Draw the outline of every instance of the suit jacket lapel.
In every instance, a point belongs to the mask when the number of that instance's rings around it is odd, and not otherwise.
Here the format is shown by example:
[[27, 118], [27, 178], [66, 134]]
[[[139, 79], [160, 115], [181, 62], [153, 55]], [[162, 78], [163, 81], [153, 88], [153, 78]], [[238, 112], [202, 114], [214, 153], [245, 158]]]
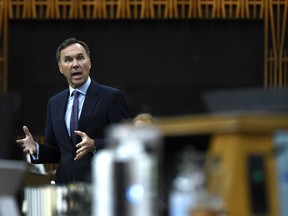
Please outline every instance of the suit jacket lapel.
[[91, 79], [91, 83], [87, 91], [84, 103], [82, 109], [81, 115], [79, 121], [78, 128], [81, 130], [85, 129], [86, 123], [88, 123], [89, 119], [89, 117], [99, 100], [100, 99], [98, 85], [93, 79]]
[[56, 115], [57, 115], [56, 120], [57, 118], [57, 124], [54, 124], [58, 127], [57, 128], [56, 130], [60, 131], [60, 133], [64, 135], [65, 141], [66, 139], [65, 143], [71, 141], [66, 125], [65, 120], [65, 116], [67, 104], [69, 93], [69, 89], [65, 90], [61, 96], [61, 99], [57, 102], [60, 102], [56, 105], [58, 106], [57, 109], [58, 111]]

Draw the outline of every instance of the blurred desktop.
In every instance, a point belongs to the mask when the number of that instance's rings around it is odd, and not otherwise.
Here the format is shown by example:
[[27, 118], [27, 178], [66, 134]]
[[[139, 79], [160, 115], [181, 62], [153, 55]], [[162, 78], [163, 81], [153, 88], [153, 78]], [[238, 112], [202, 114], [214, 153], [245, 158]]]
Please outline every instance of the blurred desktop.
[[[164, 160], [163, 164], [167, 165], [165, 171], [166, 183], [170, 189], [178, 175], [179, 163], [179, 158], [175, 158], [176, 149], [180, 147], [185, 150], [183, 145], [200, 147], [202, 143], [207, 149], [202, 149], [198, 153], [206, 155], [205, 164], [209, 169], [207, 180], [207, 191], [218, 196], [223, 203], [223, 206], [228, 215], [238, 216], [249, 215], [256, 215], [279, 216], [280, 214], [279, 204], [281, 199], [278, 190], [278, 163], [276, 162], [277, 156], [275, 153], [275, 133], [280, 129], [287, 132], [288, 128], [288, 114], [262, 113], [222, 114], [213, 114], [167, 117], [162, 119], [158, 119], [159, 125], [166, 137], [164, 148], [168, 148], [169, 152], [164, 152]], [[170, 194], [168, 191], [166, 199], [170, 199]], [[198, 205], [207, 205], [207, 203], [203, 202]], [[282, 181], [282, 186], [288, 184]], [[288, 139], [284, 142], [288, 145]], [[285, 153], [282, 157], [288, 157]], [[207, 168], [203, 166], [203, 170]]]
[[[288, 145], [288, 89], [240, 88], [238, 89], [220, 89], [203, 93], [203, 102], [205, 106], [205, 112], [198, 114], [159, 118], [159, 125], [165, 135], [165, 143], [164, 164], [168, 164], [166, 168], [166, 182], [171, 190], [179, 175], [179, 157], [175, 157], [188, 146], [193, 147], [198, 153], [206, 155], [204, 170], [208, 167], [206, 189], [210, 193], [218, 196], [223, 203], [223, 210], [227, 211], [218, 215], [231, 215], [236, 216], [251, 215], [284, 216], [287, 211], [284, 203], [287, 203], [287, 169], [285, 163], [288, 159], [287, 150], [283, 146]], [[192, 192], [189, 206], [194, 204]], [[166, 199], [171, 199], [169, 192]], [[173, 216], [174, 214], [168, 211], [168, 215]], [[208, 205], [202, 202], [198, 205]], [[281, 145], [280, 151], [277, 145]], [[168, 208], [172, 208], [170, 202]]]
[[[206, 103], [208, 112], [198, 114], [178, 116], [157, 117], [157, 121], [153, 127], [134, 127], [120, 124], [117, 136], [123, 140], [117, 142], [113, 137], [113, 147], [102, 152], [97, 159], [97, 169], [93, 171], [97, 180], [91, 184], [53, 185], [46, 181], [38, 181], [32, 184], [28, 182], [26, 177], [23, 182], [24, 196], [22, 213], [28, 215], [36, 215], [44, 212], [51, 216], [57, 212], [61, 214], [69, 212], [75, 215], [97, 215], [96, 201], [103, 197], [102, 203], [98, 203], [105, 212], [105, 205], [107, 211], [116, 216], [118, 211], [123, 214], [136, 216], [146, 212], [159, 216], [180, 216], [212, 215], [254, 216], [258, 215], [273, 216], [285, 216], [287, 199], [285, 194], [287, 170], [283, 163], [288, 160], [288, 154], [284, 147], [288, 144], [288, 116], [287, 91], [254, 89], [235, 89], [227, 91], [218, 90], [204, 94], [203, 99]], [[16, 102], [10, 97], [3, 97], [1, 112], [6, 121], [2, 129], [12, 128], [13, 117], [4, 115], [3, 112], [9, 113]], [[157, 142], [161, 142], [161, 158], [153, 155], [143, 140], [157, 132]], [[157, 192], [159, 201], [155, 201], [155, 197], [143, 200], [144, 206], [132, 206], [135, 201], [139, 202], [145, 191], [152, 195]], [[159, 158], [159, 167], [158, 172], [153, 166], [154, 158]], [[115, 204], [118, 210], [111, 213], [111, 199]], [[11, 150], [5, 149], [6, 153], [3, 157], [11, 158]], [[101, 160], [108, 161], [107, 168], [103, 169]], [[10, 138], [2, 135], [3, 142], [9, 143]], [[136, 148], [131, 152], [131, 143], [142, 147]], [[37, 179], [38, 176], [29, 174], [30, 178]], [[158, 185], [157, 190], [153, 189], [153, 185]], [[104, 196], [109, 202], [103, 203]], [[116, 189], [117, 195], [110, 192]], [[153, 204], [154, 200], [157, 204], [156, 209]], [[196, 162], [200, 157], [201, 163]], [[114, 173], [116, 165], [118, 171]], [[102, 174], [106, 170], [106, 177]], [[100, 181], [104, 186], [98, 185]], [[121, 182], [113, 182], [121, 179]], [[150, 132], [146, 134], [148, 128]]]
[[18, 199], [19, 191], [22, 191], [23, 183], [24, 176], [26, 171], [26, 164], [24, 161], [6, 160], [0, 159], [0, 200], [1, 206], [0, 211], [0, 215], [5, 216], [18, 216], [22, 215], [21, 213], [21, 209], [22, 199], [20, 200], [20, 204]]
[[209, 113], [238, 112], [271, 112], [275, 113], [277, 112], [284, 113], [288, 113], [288, 89], [264, 89], [263, 87], [259, 88], [253, 87], [255, 88], [240, 88], [222, 89], [206, 91], [202, 95], [203, 102], [205, 107], [205, 111]]

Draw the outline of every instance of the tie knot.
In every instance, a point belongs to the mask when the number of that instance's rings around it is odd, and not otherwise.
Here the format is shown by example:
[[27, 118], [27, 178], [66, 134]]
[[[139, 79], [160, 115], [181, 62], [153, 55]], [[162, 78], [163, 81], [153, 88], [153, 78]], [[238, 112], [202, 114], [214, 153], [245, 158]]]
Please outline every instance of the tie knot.
[[74, 96], [74, 98], [78, 98], [78, 97], [80, 93], [81, 92], [79, 92], [76, 90], [75, 89], [72, 93], [72, 96]]

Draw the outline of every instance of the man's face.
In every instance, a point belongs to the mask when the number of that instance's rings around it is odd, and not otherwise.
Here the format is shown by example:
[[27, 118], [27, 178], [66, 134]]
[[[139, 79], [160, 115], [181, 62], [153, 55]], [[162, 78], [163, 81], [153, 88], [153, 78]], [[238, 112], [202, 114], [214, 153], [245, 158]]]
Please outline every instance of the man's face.
[[91, 66], [91, 62], [84, 48], [84, 47], [77, 43], [76, 44], [72, 44], [62, 50], [61, 49], [60, 57], [60, 61], [58, 64], [60, 72], [65, 76], [68, 82], [71, 87], [76, 88], [84, 84], [87, 80], [90, 72]]

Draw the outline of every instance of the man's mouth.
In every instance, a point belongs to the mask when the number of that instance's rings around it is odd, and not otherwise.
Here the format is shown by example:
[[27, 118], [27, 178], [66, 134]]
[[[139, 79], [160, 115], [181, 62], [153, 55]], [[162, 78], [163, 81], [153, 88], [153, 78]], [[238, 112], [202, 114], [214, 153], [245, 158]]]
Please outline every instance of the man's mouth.
[[82, 74], [81, 72], [74, 72], [73, 74], [72, 72], [72, 77], [78, 76]]

